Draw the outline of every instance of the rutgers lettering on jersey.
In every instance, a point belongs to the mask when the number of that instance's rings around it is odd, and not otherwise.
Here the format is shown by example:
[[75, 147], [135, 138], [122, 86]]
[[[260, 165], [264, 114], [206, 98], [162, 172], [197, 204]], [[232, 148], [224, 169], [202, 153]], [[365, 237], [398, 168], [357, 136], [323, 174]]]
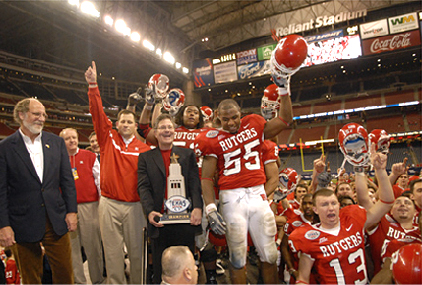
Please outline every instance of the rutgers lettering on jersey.
[[175, 129], [174, 140], [173, 144], [176, 146], [187, 148], [194, 150], [194, 142], [196, 137], [201, 133], [209, 130], [209, 128], [192, 129], [188, 129], [184, 126], [180, 126]]
[[315, 261], [313, 266], [318, 273], [318, 282], [322, 284], [367, 284], [367, 275], [364, 251], [364, 244], [363, 231], [366, 218], [366, 210], [357, 205], [353, 205], [343, 208], [340, 212], [340, 225], [337, 232], [335, 229], [329, 231], [319, 228], [319, 225], [313, 225], [306, 223], [291, 233], [289, 237], [289, 245], [293, 253], [300, 253], [305, 255]]
[[234, 134], [221, 130], [210, 130], [197, 136], [195, 140], [195, 151], [198, 156], [211, 156], [217, 158], [217, 167], [219, 174], [219, 178], [218, 182], [220, 190], [235, 189], [235, 188], [256, 186], [265, 183], [266, 180], [263, 168], [262, 156], [263, 132], [266, 121], [261, 116], [253, 114], [242, 118], [238, 132]]
[[404, 229], [393, 217], [390, 213], [387, 213], [381, 220], [379, 224], [373, 229], [368, 231], [369, 242], [371, 250], [371, 253], [374, 265], [374, 274], [378, 273], [381, 269], [382, 264], [382, 260], [381, 256], [385, 253], [386, 248], [388, 244], [391, 240], [411, 238], [418, 238], [420, 235], [419, 229], [415, 223], [412, 228], [408, 229]]

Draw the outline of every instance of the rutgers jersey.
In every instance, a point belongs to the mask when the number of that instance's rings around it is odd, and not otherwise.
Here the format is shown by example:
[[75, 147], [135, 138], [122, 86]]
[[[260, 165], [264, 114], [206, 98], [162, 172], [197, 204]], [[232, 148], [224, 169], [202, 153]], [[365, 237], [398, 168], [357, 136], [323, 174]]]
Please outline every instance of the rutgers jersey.
[[391, 258], [393, 254], [397, 251], [403, 246], [410, 244], [416, 243], [421, 244], [422, 242], [420, 238], [407, 238], [403, 239], [393, 240], [387, 244], [385, 252], [382, 253], [382, 260], [384, 263], [385, 259], [386, 258]]
[[194, 150], [194, 144], [195, 138], [202, 132], [210, 130], [208, 129], [210, 128], [190, 129], [189, 129], [183, 126], [180, 126], [175, 129], [174, 140], [173, 145], [185, 148], [189, 148], [193, 150]]
[[264, 126], [266, 122], [264, 118], [256, 114], [252, 114], [241, 119], [241, 123], [238, 131], [234, 135], [221, 129], [217, 130], [211, 130], [199, 134], [195, 140], [195, 151], [198, 156], [211, 156], [217, 158], [217, 165], [219, 176], [218, 183], [220, 190], [234, 189], [236, 188], [257, 186], [266, 182], [266, 176], [263, 168], [262, 155], [263, 135]]
[[340, 222], [339, 228], [330, 230], [321, 229], [319, 224], [313, 225], [306, 223], [291, 233], [289, 237], [289, 245], [293, 253], [305, 254], [314, 261], [313, 267], [318, 274], [318, 283], [325, 284], [367, 284], [367, 277], [364, 248], [364, 226], [367, 218], [365, 209], [357, 205], [351, 205], [340, 210], [339, 218]]
[[306, 223], [311, 223], [305, 217], [303, 213], [299, 210], [298, 210], [290, 208], [283, 212], [283, 214], [287, 219], [287, 221], [284, 227], [284, 231], [287, 236], [289, 236], [293, 231], [301, 226]]
[[379, 224], [373, 229], [368, 232], [369, 242], [371, 250], [373, 262], [374, 262], [374, 275], [380, 271], [382, 263], [381, 255], [385, 252], [386, 247], [391, 240], [403, 239], [408, 238], [420, 238], [421, 233], [415, 223], [411, 229], [405, 229], [395, 220], [391, 214], [387, 213], [381, 220]]
[[278, 158], [279, 150], [277, 144], [272, 141], [268, 140], [265, 140], [263, 144], [262, 151], [262, 160], [264, 165], [268, 164], [269, 163], [276, 162]]

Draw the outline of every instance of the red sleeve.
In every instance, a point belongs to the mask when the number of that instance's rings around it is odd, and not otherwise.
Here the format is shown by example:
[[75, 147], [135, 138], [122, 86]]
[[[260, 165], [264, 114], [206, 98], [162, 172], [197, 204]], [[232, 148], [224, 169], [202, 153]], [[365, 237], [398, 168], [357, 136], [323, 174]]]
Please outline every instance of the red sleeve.
[[110, 130], [112, 129], [112, 123], [105, 113], [103, 109], [102, 101], [100, 95], [98, 87], [93, 88], [89, 88], [88, 94], [89, 100], [89, 108], [92, 118], [94, 129], [97, 135], [98, 145], [99, 143], [100, 148], [104, 147]]
[[268, 163], [276, 161], [278, 157], [279, 150], [277, 144], [269, 140], [265, 140], [263, 145], [262, 152], [262, 158], [264, 165]]

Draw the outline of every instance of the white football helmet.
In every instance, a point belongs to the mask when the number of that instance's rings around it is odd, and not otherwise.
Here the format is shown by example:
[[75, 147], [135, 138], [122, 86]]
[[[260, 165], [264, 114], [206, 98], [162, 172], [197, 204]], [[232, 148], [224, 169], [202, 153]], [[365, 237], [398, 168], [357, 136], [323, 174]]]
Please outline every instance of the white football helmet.
[[150, 78], [148, 82], [148, 88], [153, 91], [153, 93], [156, 98], [161, 100], [165, 98], [167, 94], [167, 92], [169, 88], [169, 79], [166, 75], [160, 74], [153, 74]]
[[163, 100], [163, 108], [167, 111], [168, 111], [170, 115], [174, 117], [178, 112], [180, 108], [184, 105], [185, 100], [185, 96], [182, 90], [177, 88], [172, 88], [167, 95]]

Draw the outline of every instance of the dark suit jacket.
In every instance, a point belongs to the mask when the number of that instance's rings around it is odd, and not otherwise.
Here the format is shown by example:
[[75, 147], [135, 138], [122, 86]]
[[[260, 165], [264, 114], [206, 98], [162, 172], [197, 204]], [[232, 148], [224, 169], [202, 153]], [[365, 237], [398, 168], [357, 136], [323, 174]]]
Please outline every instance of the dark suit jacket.
[[[166, 181], [167, 180], [164, 163], [159, 147], [141, 154], [140, 153], [138, 163], [138, 192], [140, 196], [145, 215], [148, 217], [149, 213], [153, 211], [160, 212], [164, 201]], [[201, 185], [200, 184], [199, 172], [194, 152], [190, 149], [173, 146], [171, 156], [174, 153], [179, 156], [178, 162], [181, 166], [183, 176], [184, 176], [186, 191], [186, 197], [191, 199], [192, 208], [202, 208], [203, 206]], [[148, 221], [148, 232], [150, 237], [154, 238], [158, 237], [158, 228], [152, 225]]]
[[76, 189], [64, 140], [56, 135], [46, 132], [42, 132], [42, 144], [44, 160], [43, 179], [42, 184], [34, 167], [27, 149], [20, 133], [17, 131], [12, 135], [0, 142], [0, 228], [11, 226], [14, 231], [16, 242], [38, 242], [44, 237], [47, 213], [55, 233], [61, 236], [67, 232], [67, 225], [65, 221], [66, 213], [77, 212]]

